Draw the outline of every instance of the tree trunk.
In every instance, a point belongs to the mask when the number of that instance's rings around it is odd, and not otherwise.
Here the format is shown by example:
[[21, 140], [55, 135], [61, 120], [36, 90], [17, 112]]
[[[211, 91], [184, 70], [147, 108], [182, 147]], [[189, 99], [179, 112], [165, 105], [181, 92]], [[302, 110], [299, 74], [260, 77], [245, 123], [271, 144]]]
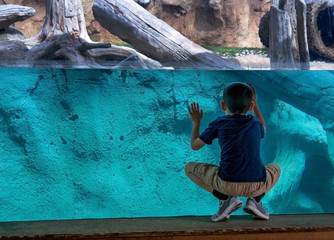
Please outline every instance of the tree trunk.
[[306, 5], [304, 0], [273, 0], [272, 3], [270, 13], [270, 55], [271, 69], [290, 70], [295, 70], [300, 69], [305, 70], [309, 70], [309, 56], [307, 43], [306, 24]]
[[[44, 24], [38, 34], [31, 38], [23, 41], [31, 48], [26, 54], [25, 60], [32, 63], [35, 66], [43, 65], [43, 67], [50, 65], [54, 67], [58, 65], [61, 67], [102, 67], [106, 66], [112, 68], [149, 68], [161, 68], [162, 66], [157, 62], [144, 56], [132, 49], [126, 48], [111, 47], [111, 43], [105, 43], [93, 42], [88, 35], [86, 28], [85, 20], [81, 0], [46, 0], [46, 19]], [[69, 60], [70, 64], [59, 61], [63, 59], [65, 61]]]
[[31, 47], [39, 44], [46, 39], [51, 37], [55, 35], [70, 34], [74, 37], [83, 39], [88, 42], [92, 42], [88, 35], [86, 28], [85, 19], [83, 10], [81, 0], [46, 0], [46, 19], [43, 26], [37, 35], [25, 41], [26, 44]]
[[148, 12], [133, 0], [95, 0], [93, 8], [94, 18], [105, 28], [113, 34], [120, 38], [124, 41], [129, 43], [141, 52], [146, 55], [161, 62], [165, 65], [177, 68], [208, 69], [241, 69], [240, 64], [235, 60], [224, 59], [214, 53], [203, 48], [188, 39], [164, 22]]

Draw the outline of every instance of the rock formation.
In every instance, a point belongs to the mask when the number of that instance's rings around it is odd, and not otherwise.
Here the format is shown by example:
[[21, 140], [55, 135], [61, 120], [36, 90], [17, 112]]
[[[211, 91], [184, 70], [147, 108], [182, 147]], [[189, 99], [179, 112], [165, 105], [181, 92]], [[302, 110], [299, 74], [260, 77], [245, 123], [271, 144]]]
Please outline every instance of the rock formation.
[[[252, 83], [257, 87], [277, 98], [282, 100], [308, 114], [318, 119], [322, 125], [323, 128], [326, 132], [328, 158], [334, 168], [334, 149], [332, 144], [334, 141], [334, 105], [333, 97], [334, 95], [333, 73], [324, 71], [311, 75], [295, 71], [281, 71], [279, 72], [275, 72], [270, 75], [263, 72], [256, 72], [257, 79]], [[244, 77], [244, 79], [248, 78], [250, 74], [239, 73], [239, 75]]]
[[178, 1], [180, 0], [163, 0], [161, 1], [154, 1], [148, 6], [148, 10], [158, 17], [166, 22], [185, 36], [195, 42], [208, 45], [218, 45], [236, 47], [263, 47], [260, 41], [257, 33], [260, 20], [264, 13], [268, 11], [270, 7], [270, 0], [237, 0], [233, 1], [213, 0], [204, 1], [192, 0]]

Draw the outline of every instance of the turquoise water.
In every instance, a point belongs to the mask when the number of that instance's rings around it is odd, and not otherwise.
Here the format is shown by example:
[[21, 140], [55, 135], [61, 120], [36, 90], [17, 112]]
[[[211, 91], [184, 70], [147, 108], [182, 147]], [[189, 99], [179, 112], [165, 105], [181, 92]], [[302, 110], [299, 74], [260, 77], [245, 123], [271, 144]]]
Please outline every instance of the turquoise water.
[[[183, 168], [188, 161], [198, 161], [218, 164], [219, 160], [219, 150], [217, 142], [196, 152], [190, 149], [191, 122], [187, 112], [187, 104], [197, 100], [204, 111], [202, 130], [218, 115], [224, 114], [219, 108], [223, 87], [234, 81], [250, 81], [257, 90], [259, 105], [267, 124], [267, 132], [262, 144], [262, 157], [265, 163], [278, 162], [282, 169], [282, 175], [277, 185], [263, 200], [265, 208], [272, 214], [297, 213], [334, 213], [334, 72], [326, 71], [198, 71], [63, 69], [26, 69], [2, 68], [0, 72], [0, 117], [1, 121], [0, 150], [0, 221], [46, 220], [63, 219], [135, 217], [198, 215], [209, 215], [216, 212], [218, 203], [215, 198], [197, 187], [186, 178]], [[235, 214], [244, 214], [240, 210]]]

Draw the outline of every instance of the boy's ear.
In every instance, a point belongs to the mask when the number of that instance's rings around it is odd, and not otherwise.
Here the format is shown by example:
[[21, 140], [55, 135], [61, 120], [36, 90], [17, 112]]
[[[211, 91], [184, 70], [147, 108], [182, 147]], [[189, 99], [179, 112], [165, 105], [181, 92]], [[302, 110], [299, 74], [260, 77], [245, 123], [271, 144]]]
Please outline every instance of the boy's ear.
[[252, 101], [250, 106], [248, 110], [249, 112], [252, 111], [255, 105], [254, 101]]
[[221, 107], [223, 111], [226, 111], [227, 109], [226, 105], [224, 101], [221, 101]]

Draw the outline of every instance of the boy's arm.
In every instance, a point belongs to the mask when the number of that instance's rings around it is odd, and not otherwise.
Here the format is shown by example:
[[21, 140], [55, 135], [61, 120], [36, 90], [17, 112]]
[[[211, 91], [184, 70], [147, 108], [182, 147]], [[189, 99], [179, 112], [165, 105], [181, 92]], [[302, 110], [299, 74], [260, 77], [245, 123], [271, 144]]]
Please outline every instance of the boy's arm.
[[191, 119], [193, 123], [193, 125], [191, 137], [191, 148], [194, 150], [198, 150], [202, 148], [205, 144], [199, 137], [199, 134], [201, 121], [203, 117], [203, 110], [200, 110], [199, 108], [199, 104], [194, 102], [191, 104], [191, 108], [188, 107], [188, 111]]
[[261, 122], [264, 128], [264, 133], [266, 130], [266, 125], [263, 117], [257, 103], [257, 100], [255, 88], [249, 83], [246, 84], [248, 85], [252, 88], [253, 94], [253, 96], [252, 101], [254, 102], [254, 106], [253, 110], [255, 117], [259, 119]]

